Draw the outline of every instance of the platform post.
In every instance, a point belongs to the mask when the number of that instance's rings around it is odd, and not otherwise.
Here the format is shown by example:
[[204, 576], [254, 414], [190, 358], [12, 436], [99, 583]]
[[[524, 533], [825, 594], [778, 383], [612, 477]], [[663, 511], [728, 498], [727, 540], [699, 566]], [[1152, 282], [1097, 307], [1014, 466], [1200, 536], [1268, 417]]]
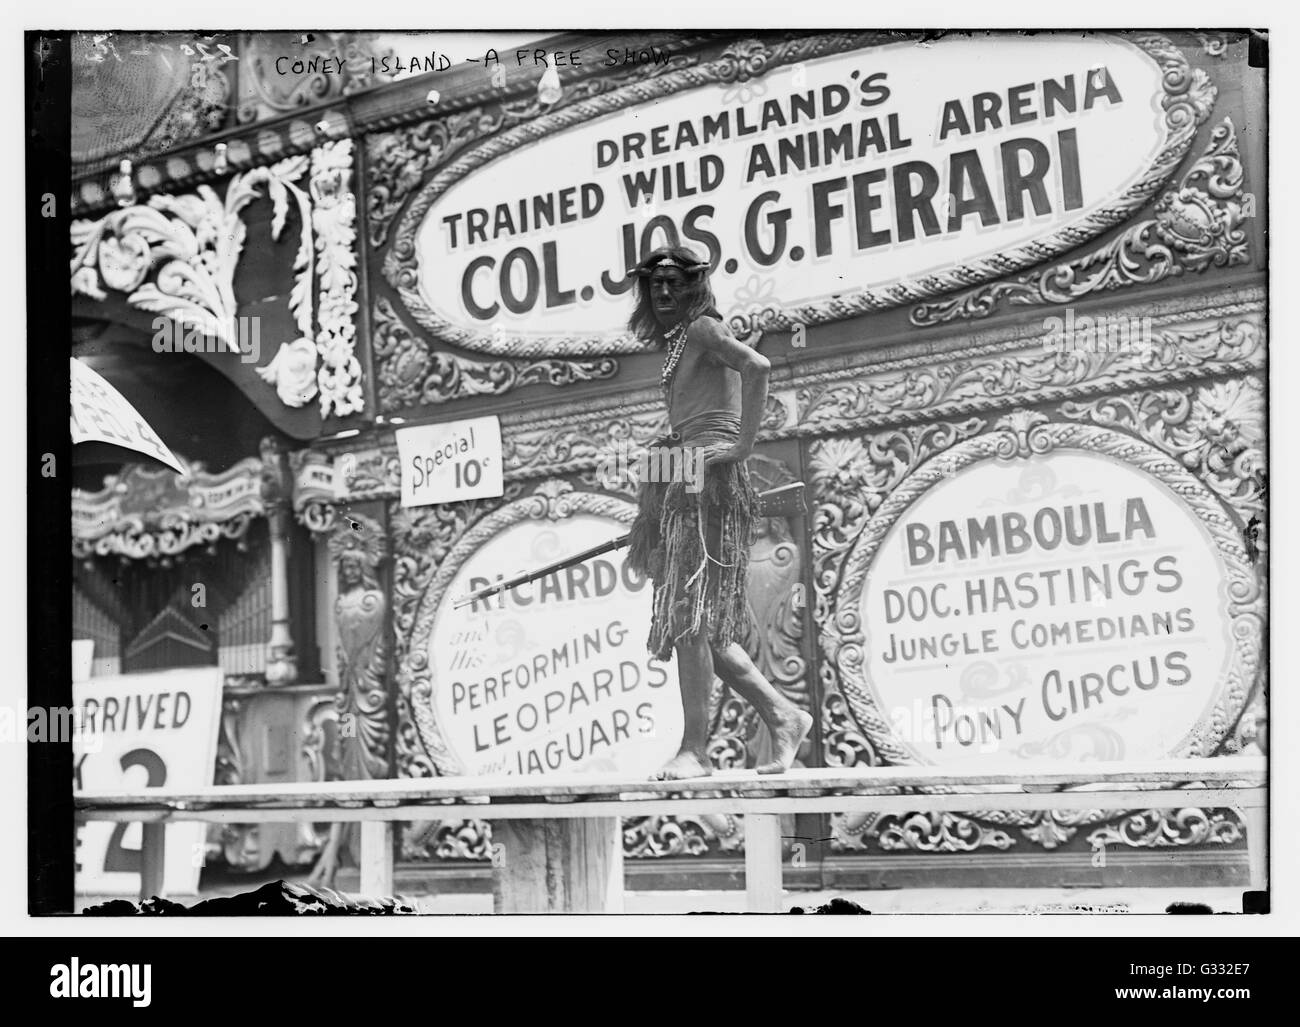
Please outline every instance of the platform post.
[[393, 823], [389, 821], [365, 820], [360, 824], [360, 890], [363, 895], [372, 898], [391, 896], [393, 887]]
[[141, 879], [140, 898], [142, 902], [154, 896], [164, 897], [165, 839], [166, 824], [162, 822], [143, 822], [142, 827], [141, 858]]
[[621, 820], [617, 816], [585, 819], [492, 820], [494, 912], [502, 913], [584, 913], [599, 912], [618, 913], [623, 911], [623, 860]]
[[1268, 810], [1265, 804], [1246, 806], [1245, 811], [1247, 848], [1251, 889], [1257, 891], [1267, 891], [1267, 832]]
[[757, 814], [749, 813], [744, 816], [744, 830], [747, 912], [781, 912], [784, 894], [782, 880], [781, 818], [779, 814]]

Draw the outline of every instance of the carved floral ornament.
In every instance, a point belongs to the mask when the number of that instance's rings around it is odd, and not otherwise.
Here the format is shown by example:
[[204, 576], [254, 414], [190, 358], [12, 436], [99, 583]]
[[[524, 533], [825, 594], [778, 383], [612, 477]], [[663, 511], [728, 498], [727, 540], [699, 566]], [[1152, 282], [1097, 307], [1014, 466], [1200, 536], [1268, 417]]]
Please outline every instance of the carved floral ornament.
[[1224, 118], [1216, 127], [1204, 152], [1188, 169], [1177, 186], [1162, 193], [1154, 207], [1154, 216], [1132, 225], [1106, 244], [1068, 261], [1009, 281], [981, 286], [940, 301], [916, 306], [910, 314], [911, 322], [919, 326], [937, 325], [957, 319], [987, 317], [1004, 301], [1014, 305], [1066, 304], [1089, 294], [1134, 285], [1143, 285], [1212, 267], [1230, 267], [1246, 263], [1249, 259], [1244, 221], [1251, 213], [1242, 190], [1244, 173], [1237, 145], [1235, 128], [1230, 118]]
[[131, 307], [170, 317], [187, 331], [210, 336], [236, 354], [248, 333], [241, 328], [233, 281], [246, 237], [243, 211], [264, 193], [272, 203], [271, 237], [278, 241], [286, 225], [290, 201], [295, 205], [302, 231], [292, 267], [296, 277], [287, 303], [300, 337], [282, 342], [271, 361], [256, 370], [287, 407], [300, 407], [319, 395], [322, 416], [342, 416], [362, 410], [361, 367], [354, 354], [356, 305], [355, 202], [348, 183], [352, 172], [352, 140], [340, 140], [230, 178], [223, 200], [210, 186], [199, 185], [195, 194], [151, 196], [148, 203], [112, 212], [95, 221], [79, 220], [72, 223], [71, 292], [105, 300], [105, 289], [125, 293]]
[[[1227, 605], [1231, 637], [1226, 670], [1216, 679], [1207, 711], [1169, 755], [1174, 756], [1210, 756], [1238, 721], [1258, 677], [1264, 600], [1260, 582], [1242, 545], [1241, 530], [1210, 492], [1177, 460], [1140, 439], [1096, 425], [1047, 421], [1046, 415], [1019, 411], [1000, 419], [991, 430], [953, 442], [901, 480], [869, 517], [844, 557], [838, 580], [827, 593], [820, 642], [848, 707], [877, 758], [899, 765], [917, 762], [910, 746], [900, 741], [885, 712], [878, 708], [867, 675], [864, 647], [867, 642], [859, 605], [870, 569], [887, 534], [911, 506], [931, 488], [984, 461], [1010, 461], [1041, 454], [1076, 452], [1105, 455], [1139, 469], [1171, 490], [1199, 519], [1211, 537], [1227, 574]], [[834, 461], [841, 476], [859, 480], [873, 462], [847, 451]], [[840, 515], [851, 521], [853, 510]]]
[[[1067, 398], [1083, 390], [1123, 389], [1156, 382], [1188, 379], [1263, 367], [1266, 345], [1262, 308], [1249, 294], [1225, 307], [1152, 316], [1150, 337], [1139, 346], [1078, 349], [1045, 348], [1041, 338], [1030, 339], [1030, 345], [971, 347], [953, 351], [941, 362], [914, 359], [825, 373], [812, 372], [772, 388], [774, 418], [764, 423], [764, 433], [778, 437], [839, 431], [897, 420], [919, 420], [1001, 405]], [[1103, 315], [1127, 323], [1131, 310]]]
[[[1249, 289], [1204, 298], [1209, 305], [1199, 309], [1181, 300], [1176, 309], [1154, 315], [1150, 343], [1128, 349], [1046, 351], [1040, 338], [978, 336], [940, 356], [929, 354], [882, 361], [866, 351], [847, 367], [842, 360], [831, 370], [818, 370], [816, 363], [794, 368], [794, 376], [774, 382], [760, 440], [812, 437], [901, 423], [926, 421], [1023, 404], [1056, 401], [1254, 370], [1262, 367], [1266, 348], [1261, 290]], [[503, 421], [503, 457], [508, 482], [591, 471], [611, 445], [626, 445], [636, 452], [664, 430], [664, 412], [656, 389], [622, 398], [618, 404], [596, 400], [556, 413], [554, 407], [520, 419], [508, 415]], [[398, 495], [400, 479], [396, 447], [385, 442], [334, 457], [352, 459], [341, 471], [337, 497], [325, 455], [290, 458], [315, 465], [313, 482], [300, 471], [294, 505], [299, 518], [315, 532], [327, 529], [335, 500], [390, 499]], [[1105, 315], [1123, 319], [1132, 311], [1121, 307]], [[832, 446], [836, 440], [822, 440], [816, 446]]]
[[[869, 47], [891, 40], [879, 33], [811, 35], [776, 41], [747, 39], [733, 44], [712, 61], [691, 53], [661, 72], [550, 111], [473, 110], [433, 120], [420, 127], [424, 146], [406, 145], [402, 132], [372, 139], [377, 163], [390, 169], [368, 200], [377, 213], [390, 219], [418, 177], [406, 158], [421, 150], [421, 165], [436, 170], [402, 214], [384, 264], [384, 274], [416, 321], [435, 337], [469, 350], [499, 357], [586, 356], [639, 352], [643, 345], [631, 336], [602, 334], [529, 336], [521, 332], [492, 331], [453, 322], [432, 307], [422, 291], [417, 236], [432, 205], [455, 184], [526, 145], [610, 113], [650, 105], [684, 91], [721, 83], [744, 82], [785, 66]], [[938, 296], [1038, 264], [1076, 247], [1128, 218], [1152, 198], [1186, 156], [1198, 130], [1212, 110], [1218, 91], [1203, 70], [1192, 68], [1179, 48], [1162, 35], [1139, 33], [1123, 37], [1153, 61], [1160, 71], [1163, 147], [1116, 200], [1047, 236], [892, 286], [862, 290], [834, 298], [787, 306], [758, 286], [731, 325], [739, 334], [835, 321]], [[376, 223], [379, 243], [387, 229], [382, 221]]]
[[618, 361], [609, 357], [581, 360], [548, 359], [478, 361], [433, 349], [421, 335], [408, 329], [386, 296], [376, 299], [372, 314], [372, 335], [380, 410], [390, 414], [421, 404], [439, 404], [466, 397], [500, 395], [519, 387], [542, 382], [557, 387], [585, 381], [610, 379], [618, 373]]
[[267, 503], [263, 493], [263, 464], [259, 458], [248, 458], [215, 475], [181, 459], [188, 471], [182, 476], [168, 469], [130, 465], [119, 475], [106, 476], [104, 489], [90, 494], [74, 488], [72, 496], [72, 553], [78, 559], [116, 554], [126, 559], [169, 558], [197, 545], [211, 546], [222, 539], [242, 539], [254, 518], [266, 514]]

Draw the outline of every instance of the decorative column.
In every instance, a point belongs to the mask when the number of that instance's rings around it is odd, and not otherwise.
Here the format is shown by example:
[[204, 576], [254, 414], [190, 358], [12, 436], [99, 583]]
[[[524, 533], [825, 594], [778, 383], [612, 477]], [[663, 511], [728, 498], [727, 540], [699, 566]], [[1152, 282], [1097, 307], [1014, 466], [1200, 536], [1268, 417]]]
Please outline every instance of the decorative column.
[[270, 540], [272, 625], [265, 670], [267, 684], [274, 686], [293, 685], [297, 680], [297, 662], [290, 626], [288, 574], [288, 550], [292, 511], [286, 457], [277, 440], [267, 436], [261, 443], [263, 500], [268, 519]]
[[360, 514], [351, 514], [337, 523], [329, 539], [329, 552], [338, 576], [338, 593], [334, 612], [338, 636], [338, 688], [336, 703], [338, 709], [342, 775], [345, 780], [386, 779], [390, 770], [390, 697], [386, 686], [388, 649], [385, 626], [388, 603], [379, 578], [379, 566], [388, 554], [387, 538], [379, 521]]

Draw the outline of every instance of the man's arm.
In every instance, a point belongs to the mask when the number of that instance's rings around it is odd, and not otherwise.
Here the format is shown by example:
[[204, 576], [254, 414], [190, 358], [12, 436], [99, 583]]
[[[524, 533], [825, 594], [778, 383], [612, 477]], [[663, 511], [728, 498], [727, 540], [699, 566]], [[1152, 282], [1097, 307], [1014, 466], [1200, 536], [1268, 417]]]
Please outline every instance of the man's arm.
[[738, 341], [724, 323], [710, 317], [701, 317], [691, 325], [688, 338], [690, 344], [697, 345], [714, 359], [739, 373], [742, 380], [742, 407], [739, 439], [728, 456], [721, 460], [745, 460], [751, 453], [766, 405], [769, 381], [770, 363], [765, 357]]

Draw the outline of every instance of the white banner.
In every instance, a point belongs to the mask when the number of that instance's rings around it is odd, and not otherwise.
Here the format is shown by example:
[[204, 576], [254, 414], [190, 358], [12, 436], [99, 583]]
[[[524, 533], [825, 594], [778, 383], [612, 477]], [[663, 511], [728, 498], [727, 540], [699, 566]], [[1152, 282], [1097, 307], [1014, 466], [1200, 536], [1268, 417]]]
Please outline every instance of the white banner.
[[141, 452], [158, 460], [182, 474], [185, 470], [140, 413], [104, 378], [88, 366], [74, 358], [70, 358], [71, 378], [70, 426], [73, 444], [98, 441]]

